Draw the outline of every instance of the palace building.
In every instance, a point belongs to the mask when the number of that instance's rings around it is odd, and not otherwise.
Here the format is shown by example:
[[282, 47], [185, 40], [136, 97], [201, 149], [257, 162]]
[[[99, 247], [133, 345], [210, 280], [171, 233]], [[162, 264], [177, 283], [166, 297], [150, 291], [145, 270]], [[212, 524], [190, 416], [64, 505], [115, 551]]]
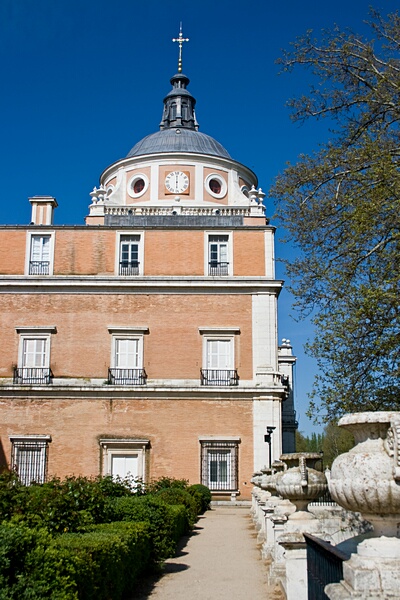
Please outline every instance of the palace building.
[[180, 55], [178, 73], [171, 78], [172, 89], [166, 94], [160, 129], [136, 143], [126, 157], [115, 162], [101, 173], [99, 186], [90, 193], [92, 200], [84, 226], [54, 226], [55, 197], [30, 197], [32, 213], [30, 226], [0, 226], [0, 313], [2, 348], [0, 359], [0, 466], [14, 468], [25, 484], [52, 476], [113, 474], [123, 476], [129, 474], [147, 481], [164, 475], [207, 484], [215, 497], [250, 498], [252, 473], [268, 463], [269, 449], [264, 438], [267, 426], [275, 428], [271, 436], [271, 457], [276, 460], [282, 452], [294, 452], [296, 423], [293, 402], [293, 368], [295, 361], [288, 339], [278, 346], [277, 303], [283, 282], [274, 277], [274, 228], [265, 216], [264, 195], [252, 170], [234, 160], [219, 142], [199, 130], [195, 114], [195, 100], [188, 89], [189, 79], [182, 73], [181, 50], [183, 39], [180, 33]]

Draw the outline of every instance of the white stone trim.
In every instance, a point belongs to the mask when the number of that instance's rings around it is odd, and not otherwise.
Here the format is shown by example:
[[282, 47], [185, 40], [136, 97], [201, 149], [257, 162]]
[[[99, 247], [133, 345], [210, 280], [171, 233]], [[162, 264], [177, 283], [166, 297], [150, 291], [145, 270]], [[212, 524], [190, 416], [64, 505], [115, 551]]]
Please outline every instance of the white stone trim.
[[51, 435], [47, 435], [40, 434], [36, 435], [10, 435], [8, 436], [10, 441], [13, 442], [22, 441], [34, 441], [34, 440], [47, 442], [51, 442], [53, 440], [52, 439]]
[[215, 435], [209, 436], [201, 435], [197, 438], [201, 442], [226, 442], [224, 441], [231, 442], [240, 443], [241, 441], [241, 437], [239, 436], [227, 436], [225, 435], [221, 436]]
[[275, 230], [272, 228], [265, 230], [264, 235], [265, 261], [265, 276], [271, 279], [275, 279], [275, 257], [274, 240], [274, 236]]
[[203, 185], [204, 171], [204, 165], [196, 163], [195, 166], [195, 183], [194, 192], [195, 190], [194, 198], [196, 202], [204, 202], [204, 189]]
[[139, 335], [150, 332], [148, 326], [122, 326], [116, 325], [118, 326], [108, 326], [107, 328], [110, 334], [125, 335]]
[[269, 450], [268, 445], [264, 440], [267, 426], [276, 427], [271, 437], [271, 454], [272, 462], [279, 459], [282, 452], [282, 445], [281, 402], [279, 398], [263, 397], [254, 398], [253, 403], [253, 445], [254, 467], [254, 472], [260, 470], [263, 466], [268, 465], [269, 457]]
[[34, 336], [37, 334], [52, 334], [57, 333], [57, 329], [55, 325], [50, 326], [16, 326], [15, 329], [18, 334], [28, 335], [32, 334]]
[[211, 336], [218, 335], [216, 336], [225, 335], [232, 335], [240, 333], [240, 327], [212, 327], [202, 326], [198, 328], [200, 334], [205, 335]]
[[257, 381], [258, 372], [261, 376], [267, 372], [275, 372], [278, 370], [277, 357], [277, 349], [278, 345], [277, 338], [277, 295], [272, 293], [254, 293], [252, 297], [252, 345], [253, 367], [253, 375], [254, 381]]

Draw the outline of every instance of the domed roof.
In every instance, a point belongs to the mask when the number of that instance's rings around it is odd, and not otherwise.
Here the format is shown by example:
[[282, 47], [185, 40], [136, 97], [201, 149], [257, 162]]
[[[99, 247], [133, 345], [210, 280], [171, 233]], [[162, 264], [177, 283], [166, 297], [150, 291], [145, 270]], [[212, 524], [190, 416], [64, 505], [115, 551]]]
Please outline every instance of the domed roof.
[[195, 153], [215, 156], [232, 159], [227, 151], [220, 143], [210, 136], [195, 130], [181, 127], [163, 129], [147, 136], [137, 143], [128, 153], [127, 158], [132, 157], [149, 154], [175, 152]]

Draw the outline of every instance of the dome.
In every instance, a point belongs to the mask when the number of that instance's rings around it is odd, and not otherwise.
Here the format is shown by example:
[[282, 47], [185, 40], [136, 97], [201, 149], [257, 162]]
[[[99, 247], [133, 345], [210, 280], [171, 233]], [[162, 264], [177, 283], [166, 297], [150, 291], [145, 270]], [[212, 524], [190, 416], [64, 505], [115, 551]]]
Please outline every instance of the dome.
[[144, 155], [151, 154], [173, 152], [195, 153], [216, 156], [224, 158], [231, 159], [230, 155], [222, 145], [212, 137], [192, 129], [176, 127], [163, 129], [147, 136], [137, 143], [128, 153], [127, 158]]

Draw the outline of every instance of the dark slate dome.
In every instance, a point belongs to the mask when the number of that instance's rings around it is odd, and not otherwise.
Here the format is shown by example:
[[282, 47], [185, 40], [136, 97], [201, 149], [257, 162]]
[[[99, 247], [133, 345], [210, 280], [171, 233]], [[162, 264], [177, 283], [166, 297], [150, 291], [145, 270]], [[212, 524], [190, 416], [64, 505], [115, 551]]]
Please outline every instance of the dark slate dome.
[[196, 100], [187, 89], [190, 79], [180, 71], [171, 78], [172, 88], [164, 99], [164, 107], [159, 131], [149, 135], [137, 143], [128, 153], [127, 158], [150, 154], [176, 152], [195, 153], [216, 156], [231, 159], [230, 155], [222, 145], [213, 138], [198, 131], [199, 126], [196, 119], [195, 110]]
[[210, 136], [195, 130], [182, 127], [183, 128], [166, 128], [147, 136], [137, 143], [128, 153], [127, 158], [132, 157], [149, 154], [175, 152], [195, 153], [215, 156], [232, 159], [227, 151], [220, 143]]

